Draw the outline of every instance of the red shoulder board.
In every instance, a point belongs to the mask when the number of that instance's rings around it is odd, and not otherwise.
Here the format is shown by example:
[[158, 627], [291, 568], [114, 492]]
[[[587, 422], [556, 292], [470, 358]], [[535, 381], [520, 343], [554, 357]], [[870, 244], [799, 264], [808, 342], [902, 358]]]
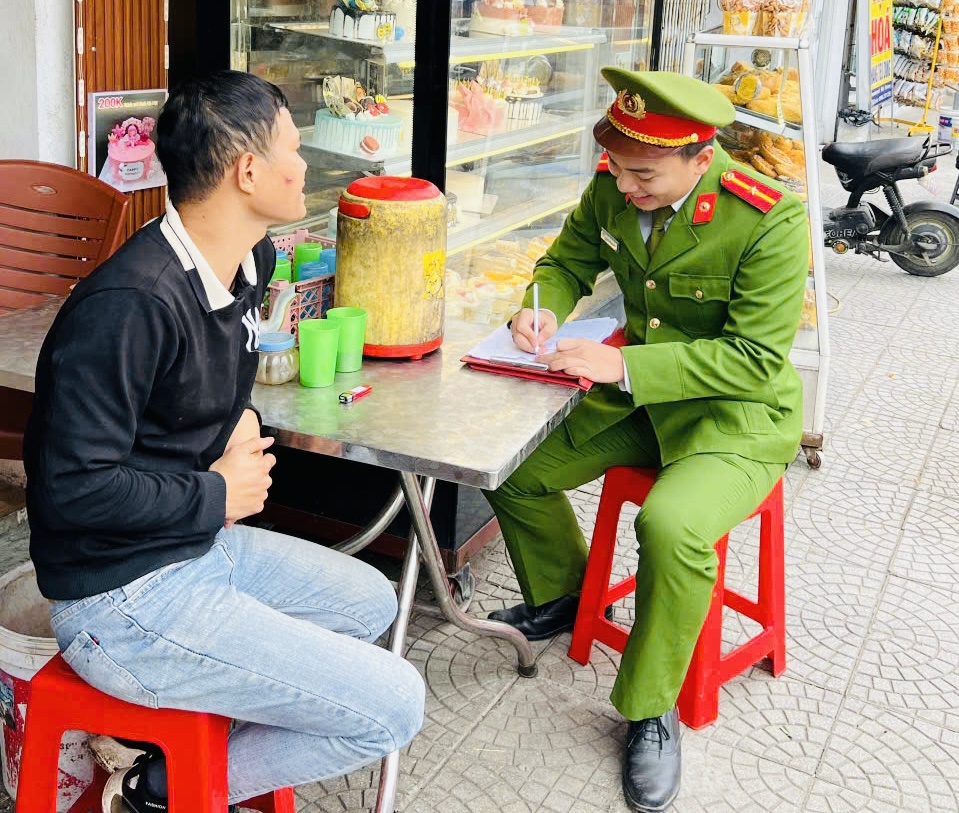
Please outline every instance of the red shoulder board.
[[782, 193], [758, 181], [750, 176], [736, 170], [728, 170], [722, 174], [721, 185], [741, 199], [754, 206], [764, 213], [768, 213], [783, 196]]
[[609, 172], [608, 153], [604, 151], [602, 155], [596, 168], [596, 172]]
[[718, 193], [713, 192], [711, 193], [704, 193], [697, 198], [694, 216], [692, 222], [694, 226], [711, 222], [714, 216]]

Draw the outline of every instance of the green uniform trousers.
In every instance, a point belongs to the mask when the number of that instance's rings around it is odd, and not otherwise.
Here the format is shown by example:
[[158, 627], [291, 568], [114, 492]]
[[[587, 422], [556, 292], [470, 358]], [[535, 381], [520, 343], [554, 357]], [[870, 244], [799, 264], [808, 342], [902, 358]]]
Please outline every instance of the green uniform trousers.
[[[703, 453], [683, 458], [662, 469], [635, 522], [639, 553], [635, 600], [635, 619], [611, 696], [612, 703], [629, 721], [661, 716], [674, 706], [710, 603], [718, 567], [714, 543], [753, 512], [783, 474], [785, 465], [756, 462], [733, 454]], [[589, 551], [565, 491], [593, 481], [613, 466], [660, 467], [658, 444], [645, 409], [640, 409], [575, 449], [562, 423], [495, 492], [485, 492], [499, 522], [525, 602], [535, 607], [580, 589]]]

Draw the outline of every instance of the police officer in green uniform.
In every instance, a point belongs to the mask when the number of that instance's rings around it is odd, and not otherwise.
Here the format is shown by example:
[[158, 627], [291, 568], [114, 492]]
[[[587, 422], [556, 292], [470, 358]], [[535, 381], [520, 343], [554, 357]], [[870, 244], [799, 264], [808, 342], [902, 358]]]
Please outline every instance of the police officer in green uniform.
[[766, 497], [798, 450], [802, 428], [802, 384], [788, 357], [800, 317], [808, 266], [809, 237], [806, 213], [800, 199], [753, 170], [736, 163], [713, 141], [717, 128], [731, 124], [736, 114], [730, 102], [711, 86], [680, 74], [605, 69], [602, 74], [618, 95], [593, 132], [607, 157], [536, 270], [541, 306], [539, 324], [534, 326], [531, 291], [512, 323], [513, 339], [519, 348], [533, 352], [552, 335], [603, 270], [612, 269], [623, 292], [628, 345], [620, 349], [584, 340], [561, 340], [555, 353], [539, 356], [552, 368], [598, 382], [586, 398], [497, 491], [486, 493], [501, 527], [525, 603], [489, 615], [520, 628], [530, 639], [545, 639], [573, 626], [588, 549], [565, 492], [597, 478], [612, 466], [657, 467], [658, 477], [634, 525], [639, 548], [634, 623], [610, 700], [628, 721], [623, 771], [624, 797], [634, 811], [664, 811], [679, 792], [680, 734], [675, 704], [708, 608], [717, 572], [716, 540], [746, 518]]

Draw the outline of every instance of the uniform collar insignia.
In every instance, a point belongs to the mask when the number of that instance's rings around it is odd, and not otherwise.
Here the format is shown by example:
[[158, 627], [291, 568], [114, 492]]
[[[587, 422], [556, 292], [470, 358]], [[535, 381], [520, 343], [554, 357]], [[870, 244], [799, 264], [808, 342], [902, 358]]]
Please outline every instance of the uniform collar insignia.
[[692, 225], [699, 225], [711, 222], [714, 216], [718, 195], [715, 191], [699, 195], [696, 201], [694, 214], [692, 220]]

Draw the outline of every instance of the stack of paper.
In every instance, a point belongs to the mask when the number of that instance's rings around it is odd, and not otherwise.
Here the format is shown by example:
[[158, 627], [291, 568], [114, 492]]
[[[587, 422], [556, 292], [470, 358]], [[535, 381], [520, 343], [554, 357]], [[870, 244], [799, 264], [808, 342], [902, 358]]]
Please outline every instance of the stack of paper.
[[[550, 372], [545, 365], [537, 365], [534, 354], [522, 351], [514, 344], [510, 328], [504, 324], [478, 344], [462, 360], [474, 369], [578, 387], [587, 390], [592, 386], [592, 382], [560, 372]], [[618, 322], [614, 317], [572, 321], [561, 326], [555, 335], [540, 348], [540, 355], [556, 351], [557, 342], [563, 339], [585, 339], [621, 346], [625, 341], [620, 330], [618, 339], [613, 335], [617, 333]]]
[[[563, 324], [554, 336], [541, 347], [540, 355], [555, 352], [557, 342], [562, 339], [587, 339], [598, 342], [604, 342], [614, 333], [618, 325], [615, 318], [598, 318], [596, 319], [576, 320]], [[534, 354], [522, 351], [514, 344], [510, 328], [504, 324], [498, 328], [470, 351], [469, 356], [477, 359], [488, 360], [494, 358], [522, 361], [531, 361], [535, 358]]]

